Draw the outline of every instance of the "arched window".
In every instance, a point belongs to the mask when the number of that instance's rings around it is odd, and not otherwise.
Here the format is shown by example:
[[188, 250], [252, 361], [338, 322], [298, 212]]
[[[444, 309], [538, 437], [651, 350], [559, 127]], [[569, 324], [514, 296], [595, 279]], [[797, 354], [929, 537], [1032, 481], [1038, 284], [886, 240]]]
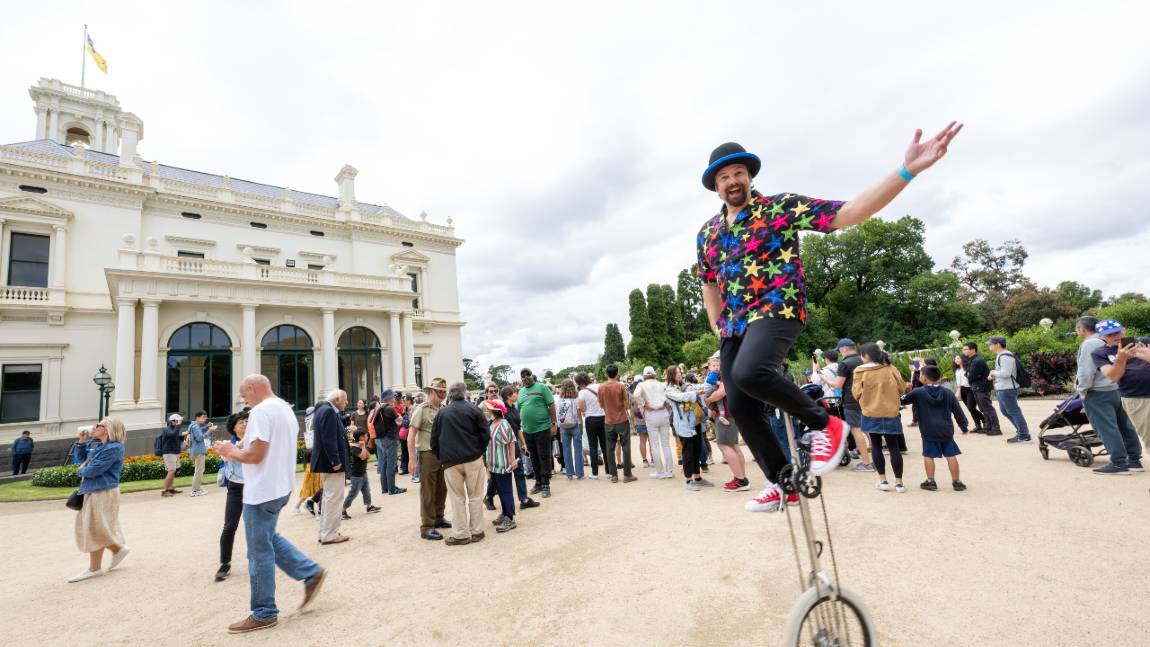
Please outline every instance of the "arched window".
[[70, 145], [78, 141], [86, 146], [91, 146], [91, 139], [90, 135], [85, 129], [78, 127], [72, 127], [67, 129], [65, 136], [65, 144]]
[[379, 339], [372, 331], [364, 327], [353, 327], [348, 329], [340, 336], [338, 344], [339, 387], [348, 393], [348, 408], [354, 408], [358, 399], [369, 400], [372, 394], [379, 394], [382, 389], [382, 377], [380, 347]]
[[291, 405], [297, 412], [301, 412], [314, 403], [313, 386], [313, 344], [311, 338], [302, 328], [287, 323], [271, 329], [264, 336], [261, 343], [261, 373], [269, 379], [276, 394]]
[[207, 411], [211, 419], [222, 419], [231, 413], [232, 393], [232, 355], [230, 338], [222, 329], [209, 323], [190, 323], [176, 330], [168, 340], [165, 414], [179, 413], [187, 420], [199, 410]]

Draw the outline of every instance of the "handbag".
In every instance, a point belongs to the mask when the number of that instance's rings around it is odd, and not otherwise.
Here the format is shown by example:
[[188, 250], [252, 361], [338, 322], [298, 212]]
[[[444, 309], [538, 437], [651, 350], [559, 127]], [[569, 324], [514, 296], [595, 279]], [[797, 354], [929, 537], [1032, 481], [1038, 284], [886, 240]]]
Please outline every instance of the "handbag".
[[82, 509], [83, 507], [85, 495], [76, 490], [68, 498], [65, 504], [67, 508], [78, 511]]

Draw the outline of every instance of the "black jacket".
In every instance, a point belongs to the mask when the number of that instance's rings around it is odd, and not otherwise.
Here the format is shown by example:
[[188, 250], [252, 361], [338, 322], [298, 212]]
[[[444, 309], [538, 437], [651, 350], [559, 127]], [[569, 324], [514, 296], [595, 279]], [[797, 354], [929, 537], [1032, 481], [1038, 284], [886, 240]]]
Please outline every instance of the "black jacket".
[[966, 359], [966, 376], [969, 381], [973, 391], [982, 392], [989, 392], [993, 390], [993, 385], [989, 378], [990, 370], [985, 360], [980, 355], [976, 354]]
[[953, 439], [954, 429], [951, 419], [952, 415], [964, 433], [968, 430], [968, 421], [961, 409], [957, 398], [949, 389], [936, 385], [916, 387], [901, 398], [903, 404], [913, 404], [917, 406], [919, 418], [919, 430], [924, 440], [940, 442], [945, 442]]
[[182, 442], [181, 431], [178, 425], [174, 427], [168, 424], [161, 433], [161, 448], [162, 454], [180, 454], [182, 450]]
[[483, 456], [490, 439], [490, 429], [485, 417], [478, 407], [467, 401], [455, 401], [440, 409], [433, 424], [431, 435], [432, 450], [444, 468], [448, 468], [473, 461]]
[[[350, 455], [346, 429], [339, 411], [329, 402], [325, 402], [314, 411], [312, 422], [313, 428], [313, 445], [311, 467], [313, 473], [326, 473], [347, 472], [349, 464]], [[336, 465], [340, 466], [338, 470], [332, 468]]]

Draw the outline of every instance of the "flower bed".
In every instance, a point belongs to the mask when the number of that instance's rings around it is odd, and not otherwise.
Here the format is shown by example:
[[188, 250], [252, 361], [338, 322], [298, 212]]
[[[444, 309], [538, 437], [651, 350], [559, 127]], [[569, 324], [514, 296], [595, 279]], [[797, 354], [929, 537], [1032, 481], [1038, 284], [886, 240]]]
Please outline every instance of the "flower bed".
[[[166, 472], [162, 457], [153, 456], [135, 456], [125, 458], [121, 475], [121, 482], [161, 479], [165, 478]], [[37, 470], [32, 479], [32, 485], [40, 487], [79, 487], [82, 478], [77, 474], [77, 465], [69, 465], [60, 467], [48, 467]], [[180, 464], [176, 476], [190, 476], [194, 474], [194, 461], [185, 451], [180, 454]], [[214, 451], [210, 450], [205, 460], [205, 473], [215, 473], [219, 471], [222, 461]]]

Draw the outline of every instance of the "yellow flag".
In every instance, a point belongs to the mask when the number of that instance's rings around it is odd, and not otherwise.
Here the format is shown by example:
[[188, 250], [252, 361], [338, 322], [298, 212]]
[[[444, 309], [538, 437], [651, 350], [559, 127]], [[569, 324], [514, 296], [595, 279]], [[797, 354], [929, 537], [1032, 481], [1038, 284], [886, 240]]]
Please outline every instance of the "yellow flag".
[[87, 39], [87, 43], [86, 47], [88, 52], [98, 67], [106, 74], [107, 72], [107, 64], [104, 58], [96, 51], [92, 40], [89, 35]]

